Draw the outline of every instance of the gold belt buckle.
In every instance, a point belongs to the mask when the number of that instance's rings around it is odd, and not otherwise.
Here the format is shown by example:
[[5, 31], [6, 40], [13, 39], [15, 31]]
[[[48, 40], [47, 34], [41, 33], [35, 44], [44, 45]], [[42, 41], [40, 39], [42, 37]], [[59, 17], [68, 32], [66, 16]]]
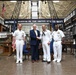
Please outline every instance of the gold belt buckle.
[[57, 42], [56, 40], [55, 42]]

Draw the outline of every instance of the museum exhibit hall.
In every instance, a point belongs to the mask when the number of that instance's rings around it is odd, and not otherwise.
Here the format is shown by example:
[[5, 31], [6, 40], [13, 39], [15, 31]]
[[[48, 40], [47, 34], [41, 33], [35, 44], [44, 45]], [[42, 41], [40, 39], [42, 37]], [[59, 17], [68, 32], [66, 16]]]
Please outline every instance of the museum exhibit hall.
[[0, 75], [76, 75], [76, 0], [0, 0]]

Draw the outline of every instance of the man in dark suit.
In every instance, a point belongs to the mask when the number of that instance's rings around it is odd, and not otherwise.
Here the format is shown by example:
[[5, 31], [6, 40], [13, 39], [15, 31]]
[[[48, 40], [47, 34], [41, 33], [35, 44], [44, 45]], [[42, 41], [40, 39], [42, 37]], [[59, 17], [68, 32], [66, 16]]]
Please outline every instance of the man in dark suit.
[[40, 31], [36, 29], [36, 25], [34, 23], [33, 28], [34, 29], [30, 30], [30, 37], [31, 41], [30, 39], [31, 51], [31, 59], [33, 63], [34, 63], [34, 62], [39, 60], [39, 53], [38, 48], [40, 40], [36, 38], [39, 37], [40, 37]]

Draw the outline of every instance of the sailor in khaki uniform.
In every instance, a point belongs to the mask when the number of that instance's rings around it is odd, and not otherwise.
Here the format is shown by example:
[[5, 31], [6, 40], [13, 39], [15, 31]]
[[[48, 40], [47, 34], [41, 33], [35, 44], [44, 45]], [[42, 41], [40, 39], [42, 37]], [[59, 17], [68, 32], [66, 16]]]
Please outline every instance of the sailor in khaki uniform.
[[54, 41], [53, 45], [54, 55], [54, 60], [52, 61], [55, 61], [60, 62], [62, 58], [62, 47], [63, 37], [65, 37], [64, 33], [62, 32], [64, 31], [59, 30], [58, 25], [55, 25], [55, 30], [52, 34]]
[[22, 29], [22, 25], [20, 24], [18, 24], [18, 29], [14, 32], [13, 36], [14, 37], [12, 38], [16, 40], [15, 45], [16, 43], [16, 51], [17, 59], [16, 63], [19, 63], [19, 60], [21, 64], [22, 62], [23, 50], [24, 40], [25, 42], [25, 36], [26, 36], [24, 31], [20, 30]]

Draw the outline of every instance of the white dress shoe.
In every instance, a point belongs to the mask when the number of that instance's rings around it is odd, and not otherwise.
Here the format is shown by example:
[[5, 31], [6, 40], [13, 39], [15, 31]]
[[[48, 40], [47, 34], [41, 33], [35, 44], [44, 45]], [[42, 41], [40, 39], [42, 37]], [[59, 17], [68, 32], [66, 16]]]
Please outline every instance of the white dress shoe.
[[60, 62], [60, 60], [57, 60], [57, 62]]
[[23, 62], [21, 59], [20, 61], [21, 65]]
[[19, 60], [17, 60], [16, 62], [18, 65], [19, 61]]
[[54, 59], [53, 62], [56, 62], [58, 60]]

